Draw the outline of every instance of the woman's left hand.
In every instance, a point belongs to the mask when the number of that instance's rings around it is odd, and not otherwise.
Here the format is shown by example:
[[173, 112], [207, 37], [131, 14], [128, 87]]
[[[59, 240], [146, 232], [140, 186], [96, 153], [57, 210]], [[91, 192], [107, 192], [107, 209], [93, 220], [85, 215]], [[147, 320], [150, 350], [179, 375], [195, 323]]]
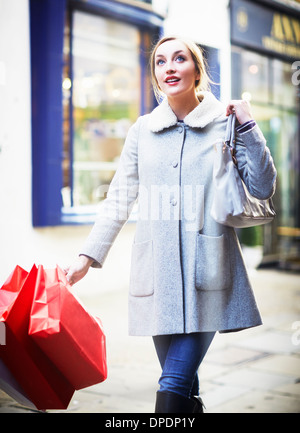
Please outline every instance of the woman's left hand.
[[64, 268], [64, 272], [70, 285], [74, 285], [75, 284], [83, 278], [87, 273], [93, 261], [94, 260], [84, 255], [80, 255], [76, 260], [70, 267]]
[[251, 120], [253, 120], [253, 117], [251, 112], [251, 108], [249, 102], [245, 100], [231, 100], [227, 107], [226, 112], [226, 116], [228, 116], [231, 114], [235, 112], [237, 120], [241, 125]]

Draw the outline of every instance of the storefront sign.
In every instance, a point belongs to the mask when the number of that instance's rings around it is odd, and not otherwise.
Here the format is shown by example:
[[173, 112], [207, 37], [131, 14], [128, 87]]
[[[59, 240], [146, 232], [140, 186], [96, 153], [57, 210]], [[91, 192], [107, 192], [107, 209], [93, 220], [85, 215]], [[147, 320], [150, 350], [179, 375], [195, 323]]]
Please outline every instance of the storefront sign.
[[271, 9], [243, 0], [231, 0], [231, 42], [255, 49], [259, 49], [273, 54], [277, 54], [289, 58], [300, 59], [300, 20], [290, 15], [284, 14], [280, 11]]

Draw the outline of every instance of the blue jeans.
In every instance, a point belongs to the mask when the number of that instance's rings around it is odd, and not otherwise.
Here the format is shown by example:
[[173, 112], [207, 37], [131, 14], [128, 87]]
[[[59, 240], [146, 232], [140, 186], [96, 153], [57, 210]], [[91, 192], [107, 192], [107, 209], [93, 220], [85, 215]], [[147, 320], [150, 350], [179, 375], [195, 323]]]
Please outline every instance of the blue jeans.
[[159, 380], [160, 391], [165, 391], [174, 392], [187, 397], [199, 395], [199, 388], [198, 369], [214, 337], [215, 332], [205, 332], [201, 333], [165, 335], [154, 336], [153, 340], [162, 370], [162, 374]]

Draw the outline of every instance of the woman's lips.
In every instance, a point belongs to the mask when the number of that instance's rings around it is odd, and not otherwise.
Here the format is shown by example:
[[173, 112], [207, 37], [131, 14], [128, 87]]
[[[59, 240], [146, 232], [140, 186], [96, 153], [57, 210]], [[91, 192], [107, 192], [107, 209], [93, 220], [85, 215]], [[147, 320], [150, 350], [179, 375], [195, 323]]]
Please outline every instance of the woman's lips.
[[177, 84], [180, 80], [178, 77], [174, 76], [169, 76], [171, 77], [167, 77], [167, 80], [166, 78], [165, 83], [169, 85], [173, 85]]

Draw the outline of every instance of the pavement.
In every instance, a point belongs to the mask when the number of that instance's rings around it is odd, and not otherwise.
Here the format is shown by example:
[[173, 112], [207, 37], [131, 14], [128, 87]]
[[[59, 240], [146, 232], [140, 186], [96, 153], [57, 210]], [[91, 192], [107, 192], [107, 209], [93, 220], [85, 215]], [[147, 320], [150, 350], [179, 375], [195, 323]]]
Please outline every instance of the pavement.
[[[300, 413], [300, 274], [273, 269], [255, 269], [249, 261], [249, 275], [264, 322], [262, 326], [240, 332], [224, 334], [217, 334], [199, 370], [201, 394], [206, 407], [205, 413]], [[101, 318], [106, 333], [107, 343], [108, 377], [105, 382], [76, 392], [66, 411], [47, 411], [51, 413], [57, 412], [70, 413], [105, 413], [109, 414], [126, 413], [153, 413], [160, 369], [151, 338], [147, 337], [129, 337], [127, 333], [127, 291], [125, 282], [120, 289], [87, 296], [81, 295], [82, 300], [89, 311]], [[18, 404], [2, 391], [0, 391], [0, 413], [29, 413], [33, 411]]]

